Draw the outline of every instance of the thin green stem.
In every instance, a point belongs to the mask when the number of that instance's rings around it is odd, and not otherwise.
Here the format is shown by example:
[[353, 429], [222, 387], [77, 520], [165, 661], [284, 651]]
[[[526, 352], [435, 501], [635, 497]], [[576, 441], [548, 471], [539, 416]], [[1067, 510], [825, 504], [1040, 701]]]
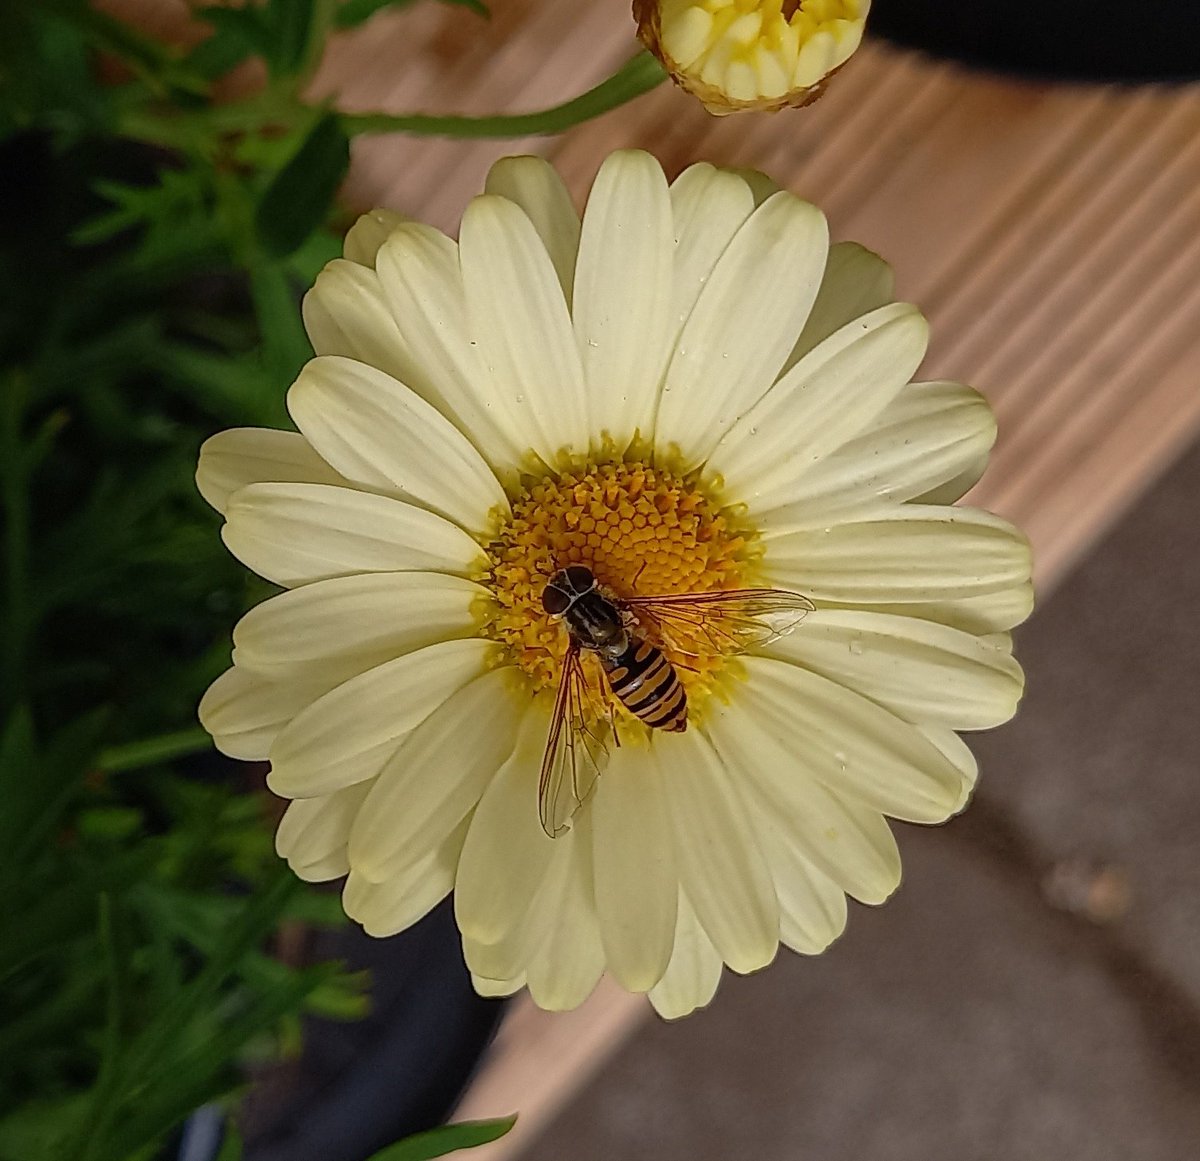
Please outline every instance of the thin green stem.
[[107, 773], [118, 773], [136, 769], [152, 764], [208, 750], [212, 747], [212, 738], [203, 728], [196, 726], [105, 749], [100, 753], [97, 764], [99, 769]]
[[557, 134], [618, 107], [649, 91], [666, 79], [667, 75], [655, 58], [643, 50], [609, 78], [576, 98], [554, 107], [529, 113], [509, 115], [466, 116], [363, 114], [343, 114], [340, 120], [349, 135], [400, 132], [417, 135], [463, 138], [497, 138]]

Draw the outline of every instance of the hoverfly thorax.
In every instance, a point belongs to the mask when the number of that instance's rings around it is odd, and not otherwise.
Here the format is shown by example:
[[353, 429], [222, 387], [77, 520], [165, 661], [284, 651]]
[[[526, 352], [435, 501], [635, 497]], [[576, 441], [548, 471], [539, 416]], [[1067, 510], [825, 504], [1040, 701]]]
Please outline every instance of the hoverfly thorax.
[[618, 607], [600, 591], [593, 573], [586, 567], [576, 565], [561, 569], [551, 577], [542, 595], [543, 608], [549, 614], [562, 618], [572, 636], [582, 647], [604, 654], [620, 654], [628, 646], [628, 635], [624, 619]]

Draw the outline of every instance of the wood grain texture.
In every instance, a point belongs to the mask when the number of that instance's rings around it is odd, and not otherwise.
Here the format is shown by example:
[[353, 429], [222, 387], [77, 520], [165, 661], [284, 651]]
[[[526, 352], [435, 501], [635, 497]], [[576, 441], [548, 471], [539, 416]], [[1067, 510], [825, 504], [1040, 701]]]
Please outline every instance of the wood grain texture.
[[[668, 86], [560, 138], [476, 143], [394, 137], [359, 139], [344, 197], [358, 208], [384, 204], [451, 231], [497, 156], [540, 151], [557, 163], [580, 203], [602, 157], [613, 148], [636, 145], [654, 151], [672, 175], [694, 160], [757, 168], [822, 206], [836, 238], [860, 240], [893, 263], [900, 295], [918, 303], [931, 319], [933, 340], [923, 374], [969, 381], [989, 396], [1000, 422], [1000, 436], [992, 465], [972, 499], [1018, 522], [1033, 539], [1038, 586], [1044, 591], [1153, 483], [1200, 428], [1200, 90], [1050, 86], [988, 77], [868, 42], [814, 107], [793, 112], [712, 119], [694, 100]], [[492, 0], [492, 21], [431, 3], [378, 17], [332, 45], [313, 90], [351, 110], [518, 113], [558, 102], [591, 87], [635, 50], [627, 0]], [[493, 1161], [512, 1156], [611, 1053], [649, 1008], [606, 982], [578, 1012], [552, 1017], [518, 999], [459, 1116], [521, 1112], [516, 1131], [476, 1155]]]

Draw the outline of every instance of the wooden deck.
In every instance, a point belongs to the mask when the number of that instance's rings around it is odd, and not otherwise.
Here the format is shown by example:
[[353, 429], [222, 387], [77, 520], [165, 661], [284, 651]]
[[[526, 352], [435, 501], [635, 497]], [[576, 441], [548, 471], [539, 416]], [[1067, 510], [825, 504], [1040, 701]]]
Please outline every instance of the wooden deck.
[[[392, 137], [358, 141], [347, 196], [357, 206], [386, 205], [451, 230], [496, 156], [535, 151], [554, 159], [580, 202], [603, 155], [621, 145], [649, 148], [672, 174], [695, 160], [758, 168], [822, 206], [836, 237], [860, 240], [895, 266], [899, 295], [918, 303], [932, 321], [933, 341], [923, 374], [969, 381], [992, 400], [1001, 429], [993, 464], [972, 499], [1018, 522], [1033, 538], [1038, 586], [1050, 587], [1145, 490], [1200, 431], [1200, 91], [1049, 86], [993, 78], [868, 43], [816, 105], [803, 111], [715, 119], [669, 85], [561, 138], [472, 143]], [[318, 84], [348, 108], [400, 111], [522, 111], [563, 100], [608, 75], [633, 49], [627, 1], [495, 0], [491, 25], [434, 4], [378, 20], [333, 47]], [[582, 1010], [553, 1017], [518, 999], [459, 1114], [462, 1119], [521, 1111], [516, 1131], [479, 1154], [493, 1161], [516, 1155], [650, 1010], [605, 981]]]

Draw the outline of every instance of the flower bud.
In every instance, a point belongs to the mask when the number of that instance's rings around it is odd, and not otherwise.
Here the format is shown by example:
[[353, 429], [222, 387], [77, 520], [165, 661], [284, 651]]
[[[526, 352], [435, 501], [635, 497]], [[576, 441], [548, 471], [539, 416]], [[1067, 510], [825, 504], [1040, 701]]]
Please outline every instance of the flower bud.
[[771, 111], [808, 104], [820, 95], [828, 77], [848, 60], [861, 41], [870, 0], [632, 0], [640, 38], [682, 88], [698, 97], [711, 114], [720, 115], [743, 110]]

